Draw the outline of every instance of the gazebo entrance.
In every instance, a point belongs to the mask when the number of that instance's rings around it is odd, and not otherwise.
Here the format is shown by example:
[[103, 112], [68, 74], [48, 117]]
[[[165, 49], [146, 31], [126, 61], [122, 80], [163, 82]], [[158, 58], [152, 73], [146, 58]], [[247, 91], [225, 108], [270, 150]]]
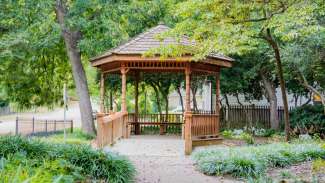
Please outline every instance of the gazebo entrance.
[[[164, 25], [159, 25], [141, 34], [130, 41], [117, 47], [98, 57], [92, 59], [91, 64], [99, 69], [101, 73], [100, 90], [101, 103], [100, 104], [100, 113], [97, 114], [97, 142], [100, 147], [113, 144], [118, 138], [128, 138], [131, 133], [140, 134], [141, 130], [141, 126], [153, 126], [158, 125], [160, 130], [160, 134], [164, 134], [169, 126], [179, 126], [182, 130], [182, 136], [185, 141], [185, 154], [191, 154], [193, 146], [200, 145], [212, 144], [220, 142], [219, 134], [219, 117], [220, 67], [231, 67], [233, 59], [217, 54], [211, 54], [204, 59], [196, 62], [192, 61], [192, 56], [189, 54], [176, 58], [168, 58], [162, 60], [159, 56], [149, 57], [143, 57], [143, 54], [162, 45], [179, 44], [187, 46], [192, 44], [185, 36], [180, 43], [172, 39], [167, 39], [160, 41], [154, 38], [158, 35], [170, 29]], [[184, 73], [185, 87], [186, 94], [185, 99], [185, 110], [184, 114], [139, 114], [138, 93], [139, 73], [162, 73], [164, 72], [179, 73]], [[191, 75], [209, 75], [215, 77], [216, 85], [216, 103], [214, 111], [204, 112], [192, 111], [191, 106]], [[106, 113], [104, 106], [104, 99], [105, 89], [104, 85], [105, 77], [109, 74], [120, 74], [122, 83], [121, 92], [121, 111], [114, 113]], [[135, 77], [135, 106], [134, 113], [128, 114], [126, 102], [126, 85], [127, 77]]]

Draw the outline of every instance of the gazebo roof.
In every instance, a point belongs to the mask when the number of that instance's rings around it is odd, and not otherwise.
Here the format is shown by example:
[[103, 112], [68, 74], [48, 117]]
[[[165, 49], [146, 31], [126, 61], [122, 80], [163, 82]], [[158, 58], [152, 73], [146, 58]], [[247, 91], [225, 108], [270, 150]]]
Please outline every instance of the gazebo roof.
[[[114, 55], [142, 55], [147, 52], [151, 50], [151, 49], [158, 48], [161, 46], [175, 45], [180, 44], [186, 46], [190, 46], [196, 43], [192, 42], [194, 41], [190, 41], [188, 37], [184, 36], [182, 37], [180, 41], [177, 41], [173, 38], [166, 38], [163, 40], [159, 40], [158, 41], [157, 36], [171, 29], [167, 26], [163, 24], [160, 24], [155, 27], [154, 27], [143, 33], [142, 33], [131, 39], [127, 42], [117, 47], [112, 49], [97, 57], [91, 59], [92, 62]], [[213, 59], [231, 62], [234, 61], [232, 58], [216, 53], [212, 53], [207, 56], [207, 57]]]

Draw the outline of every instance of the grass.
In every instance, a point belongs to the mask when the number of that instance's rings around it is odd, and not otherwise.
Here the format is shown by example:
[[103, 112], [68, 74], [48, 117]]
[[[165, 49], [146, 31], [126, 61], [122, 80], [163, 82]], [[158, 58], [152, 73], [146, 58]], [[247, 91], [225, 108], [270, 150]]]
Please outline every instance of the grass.
[[325, 156], [325, 151], [318, 142], [312, 141], [307, 142], [285, 143], [276, 143], [264, 145], [254, 146], [232, 147], [219, 147], [198, 151], [193, 153], [193, 157], [197, 164], [199, 170], [206, 174], [213, 175], [224, 175], [229, 174], [235, 177], [247, 178], [250, 177], [258, 177], [265, 174], [268, 167], [283, 167], [308, 160], [313, 159], [321, 158]]
[[89, 182], [93, 181], [118, 182], [132, 182], [134, 176], [135, 170], [132, 164], [125, 157], [117, 155], [113, 153], [107, 153], [100, 150], [92, 149], [89, 145], [63, 144], [50, 143], [43, 140], [35, 139], [29, 139], [18, 136], [4, 136], [0, 138], [0, 176], [2, 179], [0, 182], [28, 182], [32, 180], [38, 180], [35, 182]]
[[[72, 133], [69, 131], [67, 131], [66, 136], [66, 143], [69, 144], [90, 144], [91, 142], [95, 137], [96, 136], [89, 135], [82, 132], [81, 129], [75, 128], [74, 129], [73, 133]], [[53, 143], [63, 143], [64, 141], [64, 135], [63, 131], [61, 131], [54, 134], [52, 134], [48, 136], [38, 137], [34, 137], [43, 141]]]

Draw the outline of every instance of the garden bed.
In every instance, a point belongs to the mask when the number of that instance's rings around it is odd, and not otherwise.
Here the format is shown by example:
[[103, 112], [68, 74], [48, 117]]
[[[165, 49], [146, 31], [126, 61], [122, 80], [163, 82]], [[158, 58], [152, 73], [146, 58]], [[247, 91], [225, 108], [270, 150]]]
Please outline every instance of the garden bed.
[[318, 158], [325, 158], [325, 149], [321, 147], [321, 143], [314, 141], [307, 141], [309, 142], [283, 143], [275, 143], [263, 145], [255, 145], [235, 147], [218, 147], [210, 148], [198, 151], [193, 154], [193, 157], [196, 162], [198, 169], [202, 172], [209, 175], [229, 175], [240, 178], [257, 178], [266, 175], [267, 170], [270, 168], [281, 168], [306, 161]]

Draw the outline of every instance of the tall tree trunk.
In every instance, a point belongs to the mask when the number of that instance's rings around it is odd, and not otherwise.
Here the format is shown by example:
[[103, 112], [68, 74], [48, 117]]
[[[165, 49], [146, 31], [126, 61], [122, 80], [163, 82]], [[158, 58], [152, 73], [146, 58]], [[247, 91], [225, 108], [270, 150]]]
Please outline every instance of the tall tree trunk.
[[265, 90], [266, 95], [269, 103], [270, 105], [270, 120], [271, 128], [274, 129], [279, 129], [279, 122], [277, 108], [277, 101], [276, 92], [275, 88], [270, 80], [268, 80], [264, 74], [263, 70], [262, 72], [260, 72], [260, 73]]
[[181, 92], [181, 91], [180, 87], [181, 89], [180, 85], [178, 88], [177, 86], [177, 92], [179, 96], [181, 106], [182, 110], [182, 113], [184, 113], [184, 104]]
[[241, 106], [242, 106], [244, 105], [240, 102], [238, 93], [236, 93], [235, 96], [237, 100], [237, 103]]
[[230, 107], [229, 100], [227, 94], [224, 94], [226, 104], [228, 108]]
[[113, 111], [113, 93], [112, 88], [109, 93], [109, 101], [110, 107], [110, 111]]
[[77, 45], [81, 37], [81, 33], [78, 31], [73, 31], [66, 27], [65, 23], [65, 19], [67, 8], [65, 4], [60, 0], [56, 0], [56, 13], [57, 19], [61, 29], [61, 32], [65, 42], [67, 52], [72, 68], [73, 75], [79, 99], [79, 105], [81, 117], [82, 130], [88, 134], [95, 134], [95, 127], [93, 121], [91, 104], [86, 75], [81, 61], [81, 55]]
[[273, 49], [276, 63], [277, 72], [278, 78], [280, 82], [280, 86], [281, 90], [283, 103], [284, 107], [284, 117], [285, 125], [286, 141], [289, 141], [290, 139], [290, 131], [289, 114], [288, 103], [287, 99], [286, 88], [283, 73], [283, 68], [282, 68], [280, 52], [277, 42], [273, 39], [271, 32], [272, 31], [268, 28], [267, 27], [266, 32], [265, 39], [272, 48]]
[[303, 104], [300, 106], [304, 106], [310, 103], [312, 98], [312, 92], [309, 92], [309, 95], [307, 101]]
[[198, 111], [197, 101], [196, 98], [197, 88], [193, 87], [191, 87], [192, 93], [193, 107], [194, 111]]
[[154, 90], [156, 98], [156, 100], [158, 111], [161, 117], [162, 113], [161, 104], [160, 100], [159, 91], [155, 85], [153, 84], [151, 84], [151, 85]]

